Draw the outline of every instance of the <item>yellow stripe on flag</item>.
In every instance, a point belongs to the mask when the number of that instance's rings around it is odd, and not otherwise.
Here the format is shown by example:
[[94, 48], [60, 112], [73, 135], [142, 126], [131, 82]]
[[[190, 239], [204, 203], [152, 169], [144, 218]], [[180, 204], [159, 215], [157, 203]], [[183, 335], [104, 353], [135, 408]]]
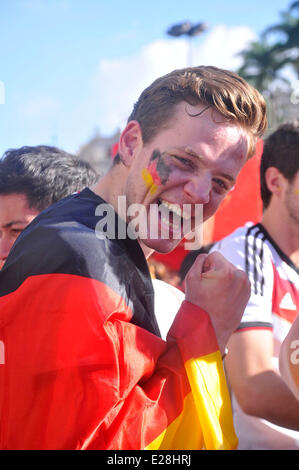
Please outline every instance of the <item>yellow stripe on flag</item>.
[[203, 448], [207, 450], [232, 450], [237, 448], [238, 440], [234, 429], [230, 397], [225, 376], [220, 352], [217, 351], [197, 359], [190, 359], [185, 364], [191, 390], [184, 400], [183, 409], [180, 415], [153, 441], [146, 448], [146, 450], [198, 450]]
[[183, 409], [181, 413], [159, 436], [146, 447], [146, 450], [199, 450], [203, 448], [203, 438], [198, 419], [196, 419], [197, 413], [191, 391], [185, 398], [183, 404]]
[[203, 435], [205, 449], [210, 450], [217, 450], [224, 449], [229, 450], [237, 448], [238, 440], [234, 430], [231, 403], [222, 362], [220, 351], [217, 351], [196, 359], [189, 359], [185, 364], [185, 366], [189, 381], [199, 420]]

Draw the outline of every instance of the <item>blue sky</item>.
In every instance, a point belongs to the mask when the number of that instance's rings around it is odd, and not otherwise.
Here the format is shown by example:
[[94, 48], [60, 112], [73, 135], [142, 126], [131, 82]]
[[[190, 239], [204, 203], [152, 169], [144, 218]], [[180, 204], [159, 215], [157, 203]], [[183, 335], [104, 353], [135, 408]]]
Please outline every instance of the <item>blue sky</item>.
[[[0, 0], [0, 155], [8, 148], [41, 144], [56, 145], [73, 153], [91, 137], [97, 128], [105, 136], [122, 127], [140, 91], [157, 77], [175, 68], [182, 67], [188, 63], [213, 65], [234, 69], [239, 65], [238, 51], [243, 48], [266, 27], [279, 21], [279, 13], [287, 8], [291, 2], [286, 0], [251, 0], [247, 2], [228, 0], [213, 0], [202, 2], [198, 0], [153, 0], [149, 1], [139, 0]], [[171, 39], [165, 32], [169, 26], [185, 20], [208, 23], [209, 28], [207, 32], [193, 40], [191, 46], [183, 39]]]

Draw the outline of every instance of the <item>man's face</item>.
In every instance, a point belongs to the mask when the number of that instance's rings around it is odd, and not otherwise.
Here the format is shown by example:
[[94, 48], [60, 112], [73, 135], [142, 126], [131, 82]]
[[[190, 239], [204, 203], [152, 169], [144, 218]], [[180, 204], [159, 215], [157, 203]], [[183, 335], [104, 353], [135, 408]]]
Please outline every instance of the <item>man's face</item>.
[[23, 194], [10, 194], [8, 195], [0, 195], [0, 269], [1, 269], [15, 241], [19, 235], [34, 218], [38, 215], [39, 211], [36, 209], [29, 207], [27, 197]]
[[[191, 208], [191, 217], [189, 221], [193, 231], [196, 224], [206, 220], [213, 215], [224, 198], [234, 185], [238, 174], [246, 160], [248, 141], [248, 136], [244, 130], [237, 125], [228, 123], [219, 113], [211, 109], [204, 111], [202, 115], [193, 117], [188, 114], [195, 114], [203, 110], [204, 106], [191, 106], [182, 101], [174, 110], [173, 118], [166, 127], [136, 154], [130, 166], [125, 191], [128, 205], [135, 203], [143, 204], [146, 208], [149, 226], [150, 206], [156, 206], [159, 210], [158, 222], [159, 230], [168, 230], [169, 236], [166, 240], [160, 237], [153, 239], [149, 233], [141, 240], [146, 246], [159, 252], [168, 252], [174, 249], [185, 234], [178, 239], [177, 234], [183, 226], [184, 220], [176, 214], [183, 213], [185, 207]], [[203, 220], [198, 221], [195, 212], [196, 205], [202, 205], [203, 211]]]
[[285, 195], [285, 204], [288, 214], [290, 217], [293, 223], [295, 223], [299, 228], [299, 169], [291, 183], [287, 182], [287, 187]]

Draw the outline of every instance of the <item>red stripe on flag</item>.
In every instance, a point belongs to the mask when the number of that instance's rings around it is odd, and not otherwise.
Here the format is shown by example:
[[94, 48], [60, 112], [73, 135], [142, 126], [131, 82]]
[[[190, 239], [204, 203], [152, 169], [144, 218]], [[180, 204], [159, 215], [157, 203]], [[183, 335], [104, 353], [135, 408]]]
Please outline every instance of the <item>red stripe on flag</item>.
[[183, 355], [184, 361], [186, 361], [191, 358], [196, 358], [207, 355], [219, 350], [219, 348], [212, 323], [208, 313], [199, 307], [187, 301], [184, 301], [178, 313], [168, 334], [168, 339], [172, 338], [179, 342], [181, 351]]
[[[6, 364], [0, 366], [0, 414], [2, 421], [0, 432], [0, 449], [143, 449], [156, 438], [182, 412], [184, 397], [190, 391], [178, 345], [174, 342], [167, 343], [149, 332], [130, 323], [132, 313], [122, 298], [101, 282], [78, 276], [62, 274], [51, 274], [30, 277], [14, 292], [0, 299], [1, 324], [0, 339], [5, 345]], [[194, 337], [197, 345], [199, 327]]]

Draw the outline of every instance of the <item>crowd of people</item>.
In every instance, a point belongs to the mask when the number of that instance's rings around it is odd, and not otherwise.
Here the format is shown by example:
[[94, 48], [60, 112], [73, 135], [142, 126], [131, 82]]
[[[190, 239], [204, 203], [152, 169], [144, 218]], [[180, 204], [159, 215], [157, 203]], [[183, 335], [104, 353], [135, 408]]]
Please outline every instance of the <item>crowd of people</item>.
[[[169, 449], [299, 449], [299, 152], [299, 120], [285, 123], [266, 137], [267, 121], [265, 100], [258, 91], [235, 73], [214, 67], [200, 66], [176, 70], [156, 80], [142, 92], [120, 136], [117, 154], [109, 171], [101, 177], [87, 163], [57, 148], [47, 146], [25, 147], [7, 150], [0, 161], [0, 449], [106, 449], [110, 450]], [[253, 156], [259, 139], [265, 140], [259, 169], [263, 215], [258, 223], [248, 223], [222, 239], [189, 252], [178, 271], [171, 271], [151, 256], [154, 252], [169, 253], [213, 215], [235, 184], [241, 168]]]

